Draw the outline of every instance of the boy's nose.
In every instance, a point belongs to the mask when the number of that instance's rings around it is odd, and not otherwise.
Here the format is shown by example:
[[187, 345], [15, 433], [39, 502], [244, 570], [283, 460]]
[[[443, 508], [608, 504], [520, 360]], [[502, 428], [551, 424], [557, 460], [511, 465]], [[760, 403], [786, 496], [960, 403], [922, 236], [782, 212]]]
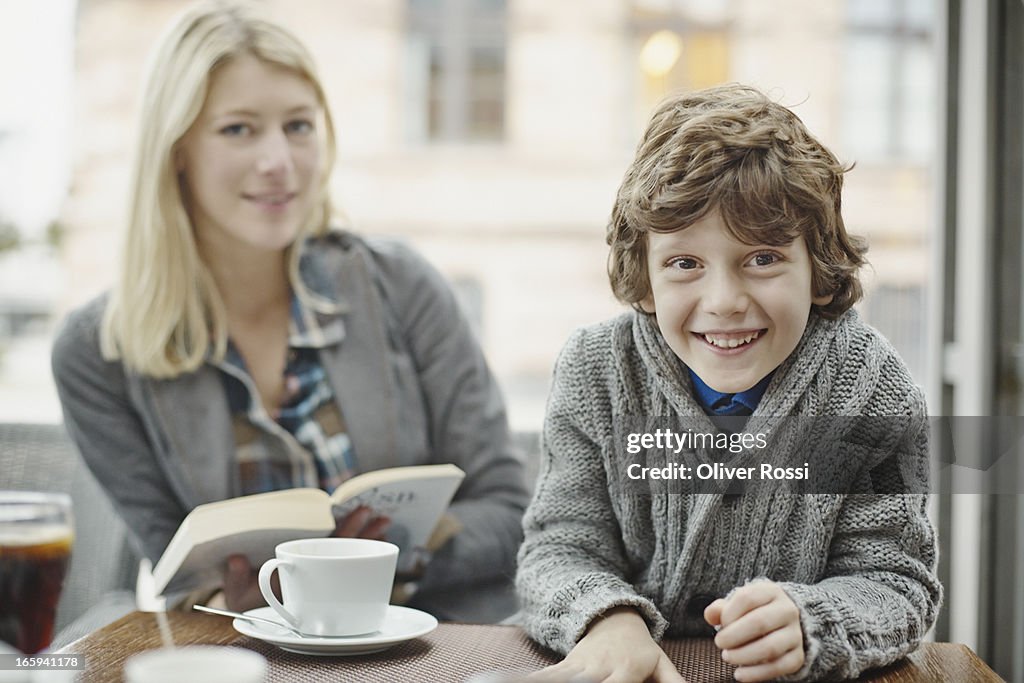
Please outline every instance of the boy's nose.
[[701, 302], [703, 310], [707, 313], [723, 317], [745, 312], [750, 302], [748, 293], [744, 284], [741, 279], [729, 273], [722, 273], [717, 276], [710, 278], [702, 294]]

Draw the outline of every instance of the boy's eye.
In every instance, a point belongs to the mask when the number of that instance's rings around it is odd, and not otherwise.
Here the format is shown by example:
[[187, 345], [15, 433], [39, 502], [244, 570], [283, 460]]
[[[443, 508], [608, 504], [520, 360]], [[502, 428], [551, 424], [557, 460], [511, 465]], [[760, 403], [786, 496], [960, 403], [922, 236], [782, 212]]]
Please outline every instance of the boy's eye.
[[252, 134], [252, 127], [245, 123], [234, 123], [221, 128], [219, 132], [223, 135], [230, 137], [239, 137]]
[[674, 257], [665, 264], [670, 268], [682, 270], [691, 270], [697, 268], [698, 264], [695, 259], [688, 257]]
[[757, 266], [768, 266], [778, 262], [782, 259], [776, 252], [761, 252], [753, 256], [751, 262]]
[[285, 126], [286, 132], [292, 134], [307, 135], [315, 131], [313, 123], [309, 120], [305, 119], [296, 119], [298, 120], [289, 121]]

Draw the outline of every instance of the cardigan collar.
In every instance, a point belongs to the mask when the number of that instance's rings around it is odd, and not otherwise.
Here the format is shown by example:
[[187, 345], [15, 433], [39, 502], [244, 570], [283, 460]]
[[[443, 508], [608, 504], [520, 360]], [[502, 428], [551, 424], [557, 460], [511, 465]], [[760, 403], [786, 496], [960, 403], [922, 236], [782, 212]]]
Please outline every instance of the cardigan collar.
[[[831, 373], [826, 362], [838, 331], [857, 320], [857, 314], [851, 310], [839, 320], [827, 320], [812, 312], [797, 347], [775, 371], [748, 425], [750, 431], [769, 428], [779, 420], [795, 413], [797, 403], [821, 372]], [[669, 347], [659, 329], [655, 314], [634, 313], [633, 338], [645, 365], [652, 376], [656, 387], [675, 411], [699, 424], [706, 415], [693, 394], [693, 387], [688, 368]], [[816, 414], [824, 405], [815, 405], [803, 414]]]
[[[371, 462], [360, 461], [369, 470], [398, 465], [395, 436], [400, 429], [395, 401], [396, 392], [390, 370], [388, 330], [368, 251], [362, 242], [344, 233], [331, 233], [306, 242], [300, 273], [313, 294], [338, 307], [336, 311], [319, 314], [335, 318], [338, 324], [349, 322], [338, 341], [321, 348], [321, 358], [348, 426], [355, 453], [382, 453]], [[137, 377], [144, 395], [140, 400], [152, 403], [149, 413], [159, 424], [169, 457], [177, 462], [160, 463], [170, 477], [177, 493], [188, 508], [241, 493], [235, 463], [231, 418], [219, 371], [209, 362], [196, 371], [168, 380]], [[348, 387], [379, 386], [383, 389], [370, 397]]]

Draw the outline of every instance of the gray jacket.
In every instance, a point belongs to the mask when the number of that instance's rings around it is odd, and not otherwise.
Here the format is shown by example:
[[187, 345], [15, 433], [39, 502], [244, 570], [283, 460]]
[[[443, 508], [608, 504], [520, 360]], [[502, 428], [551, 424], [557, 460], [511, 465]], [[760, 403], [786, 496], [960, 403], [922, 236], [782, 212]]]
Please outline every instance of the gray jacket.
[[[521, 538], [521, 516], [527, 500], [521, 456], [511, 448], [502, 396], [468, 325], [443, 277], [410, 249], [394, 242], [364, 239], [341, 231], [307, 242], [300, 271], [309, 289], [345, 306], [343, 340], [321, 351], [321, 361], [334, 389], [361, 471], [413, 464], [454, 463], [467, 473], [450, 510], [465, 528], [435, 555], [420, 585], [416, 603], [447, 616], [446, 601], [458, 603], [453, 614], [465, 618], [503, 616], [474, 608], [467, 594], [474, 585], [483, 589], [510, 583]], [[156, 561], [186, 514], [197, 505], [239, 495], [238, 473], [229, 410], [220, 372], [210, 364], [172, 380], [156, 380], [126, 371], [121, 362], [107, 362], [100, 356], [98, 331], [105, 304], [105, 296], [70, 314], [54, 343], [52, 362], [67, 429], [96, 478], [109, 494], [146, 556]]]
[[[925, 494], [877, 495], [800, 494], [761, 490], [730, 500], [718, 493], [640, 493], [621, 488], [623, 461], [630, 458], [615, 428], [630, 415], [682, 416], [712, 427], [693, 398], [687, 369], [666, 345], [652, 316], [632, 313], [580, 331], [569, 340], [558, 361], [544, 429], [541, 470], [535, 495], [524, 519], [525, 540], [519, 554], [518, 586], [526, 629], [541, 643], [563, 653], [572, 648], [594, 618], [615, 605], [633, 605], [646, 618], [653, 635], [712, 635], [702, 616], [707, 603], [756, 578], [776, 580], [799, 608], [805, 641], [806, 666], [791, 678], [853, 677], [866, 668], [887, 664], [913, 650], [935, 619], [942, 592], [934, 571], [936, 548], [934, 531], [926, 513]], [[776, 373], [746, 429], [752, 433], [764, 430], [779, 416], [924, 416], [924, 398], [890, 345], [851, 311], [835, 322], [812, 316], [799, 346]], [[903, 431], [880, 434], [857, 434], [858, 421], [842, 439], [864, 446], [865, 452], [883, 452], [911, 463], [927, 452], [927, 432], [924, 420], [883, 420]]]

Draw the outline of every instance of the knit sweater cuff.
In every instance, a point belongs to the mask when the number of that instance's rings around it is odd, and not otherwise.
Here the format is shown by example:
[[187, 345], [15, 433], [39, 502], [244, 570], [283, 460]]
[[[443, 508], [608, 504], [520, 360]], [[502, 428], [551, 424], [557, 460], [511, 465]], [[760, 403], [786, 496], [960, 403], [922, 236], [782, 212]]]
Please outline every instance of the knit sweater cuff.
[[800, 615], [800, 622], [804, 644], [804, 664], [798, 672], [778, 678], [783, 681], [797, 681], [821, 677], [835, 666], [837, 662], [825, 662], [823, 637], [829, 623], [837, 623], [841, 617], [828, 602], [818, 599], [820, 595], [809, 586], [796, 583], [780, 582], [779, 586], [798, 607]]
[[804, 638], [805, 664], [799, 671], [780, 680], [795, 680], [831, 678], [854, 678], [867, 669], [890, 664], [917, 647], [919, 640], [906, 633], [906, 629], [894, 628], [891, 633], [858, 636], [847, 633], [850, 623], [859, 621], [858, 614], [863, 614], [863, 608], [851, 608], [848, 603], [814, 585], [795, 583], [779, 583], [780, 586], [798, 607]]
[[607, 576], [592, 574], [583, 577], [558, 591], [553, 602], [562, 606], [553, 622], [549, 621], [539, 639], [549, 646], [565, 654], [581, 639], [594, 620], [614, 607], [627, 606], [635, 608], [645, 620], [654, 640], [659, 641], [666, 631], [668, 623], [650, 600], [639, 595], [626, 583], [618, 581], [607, 582]]

